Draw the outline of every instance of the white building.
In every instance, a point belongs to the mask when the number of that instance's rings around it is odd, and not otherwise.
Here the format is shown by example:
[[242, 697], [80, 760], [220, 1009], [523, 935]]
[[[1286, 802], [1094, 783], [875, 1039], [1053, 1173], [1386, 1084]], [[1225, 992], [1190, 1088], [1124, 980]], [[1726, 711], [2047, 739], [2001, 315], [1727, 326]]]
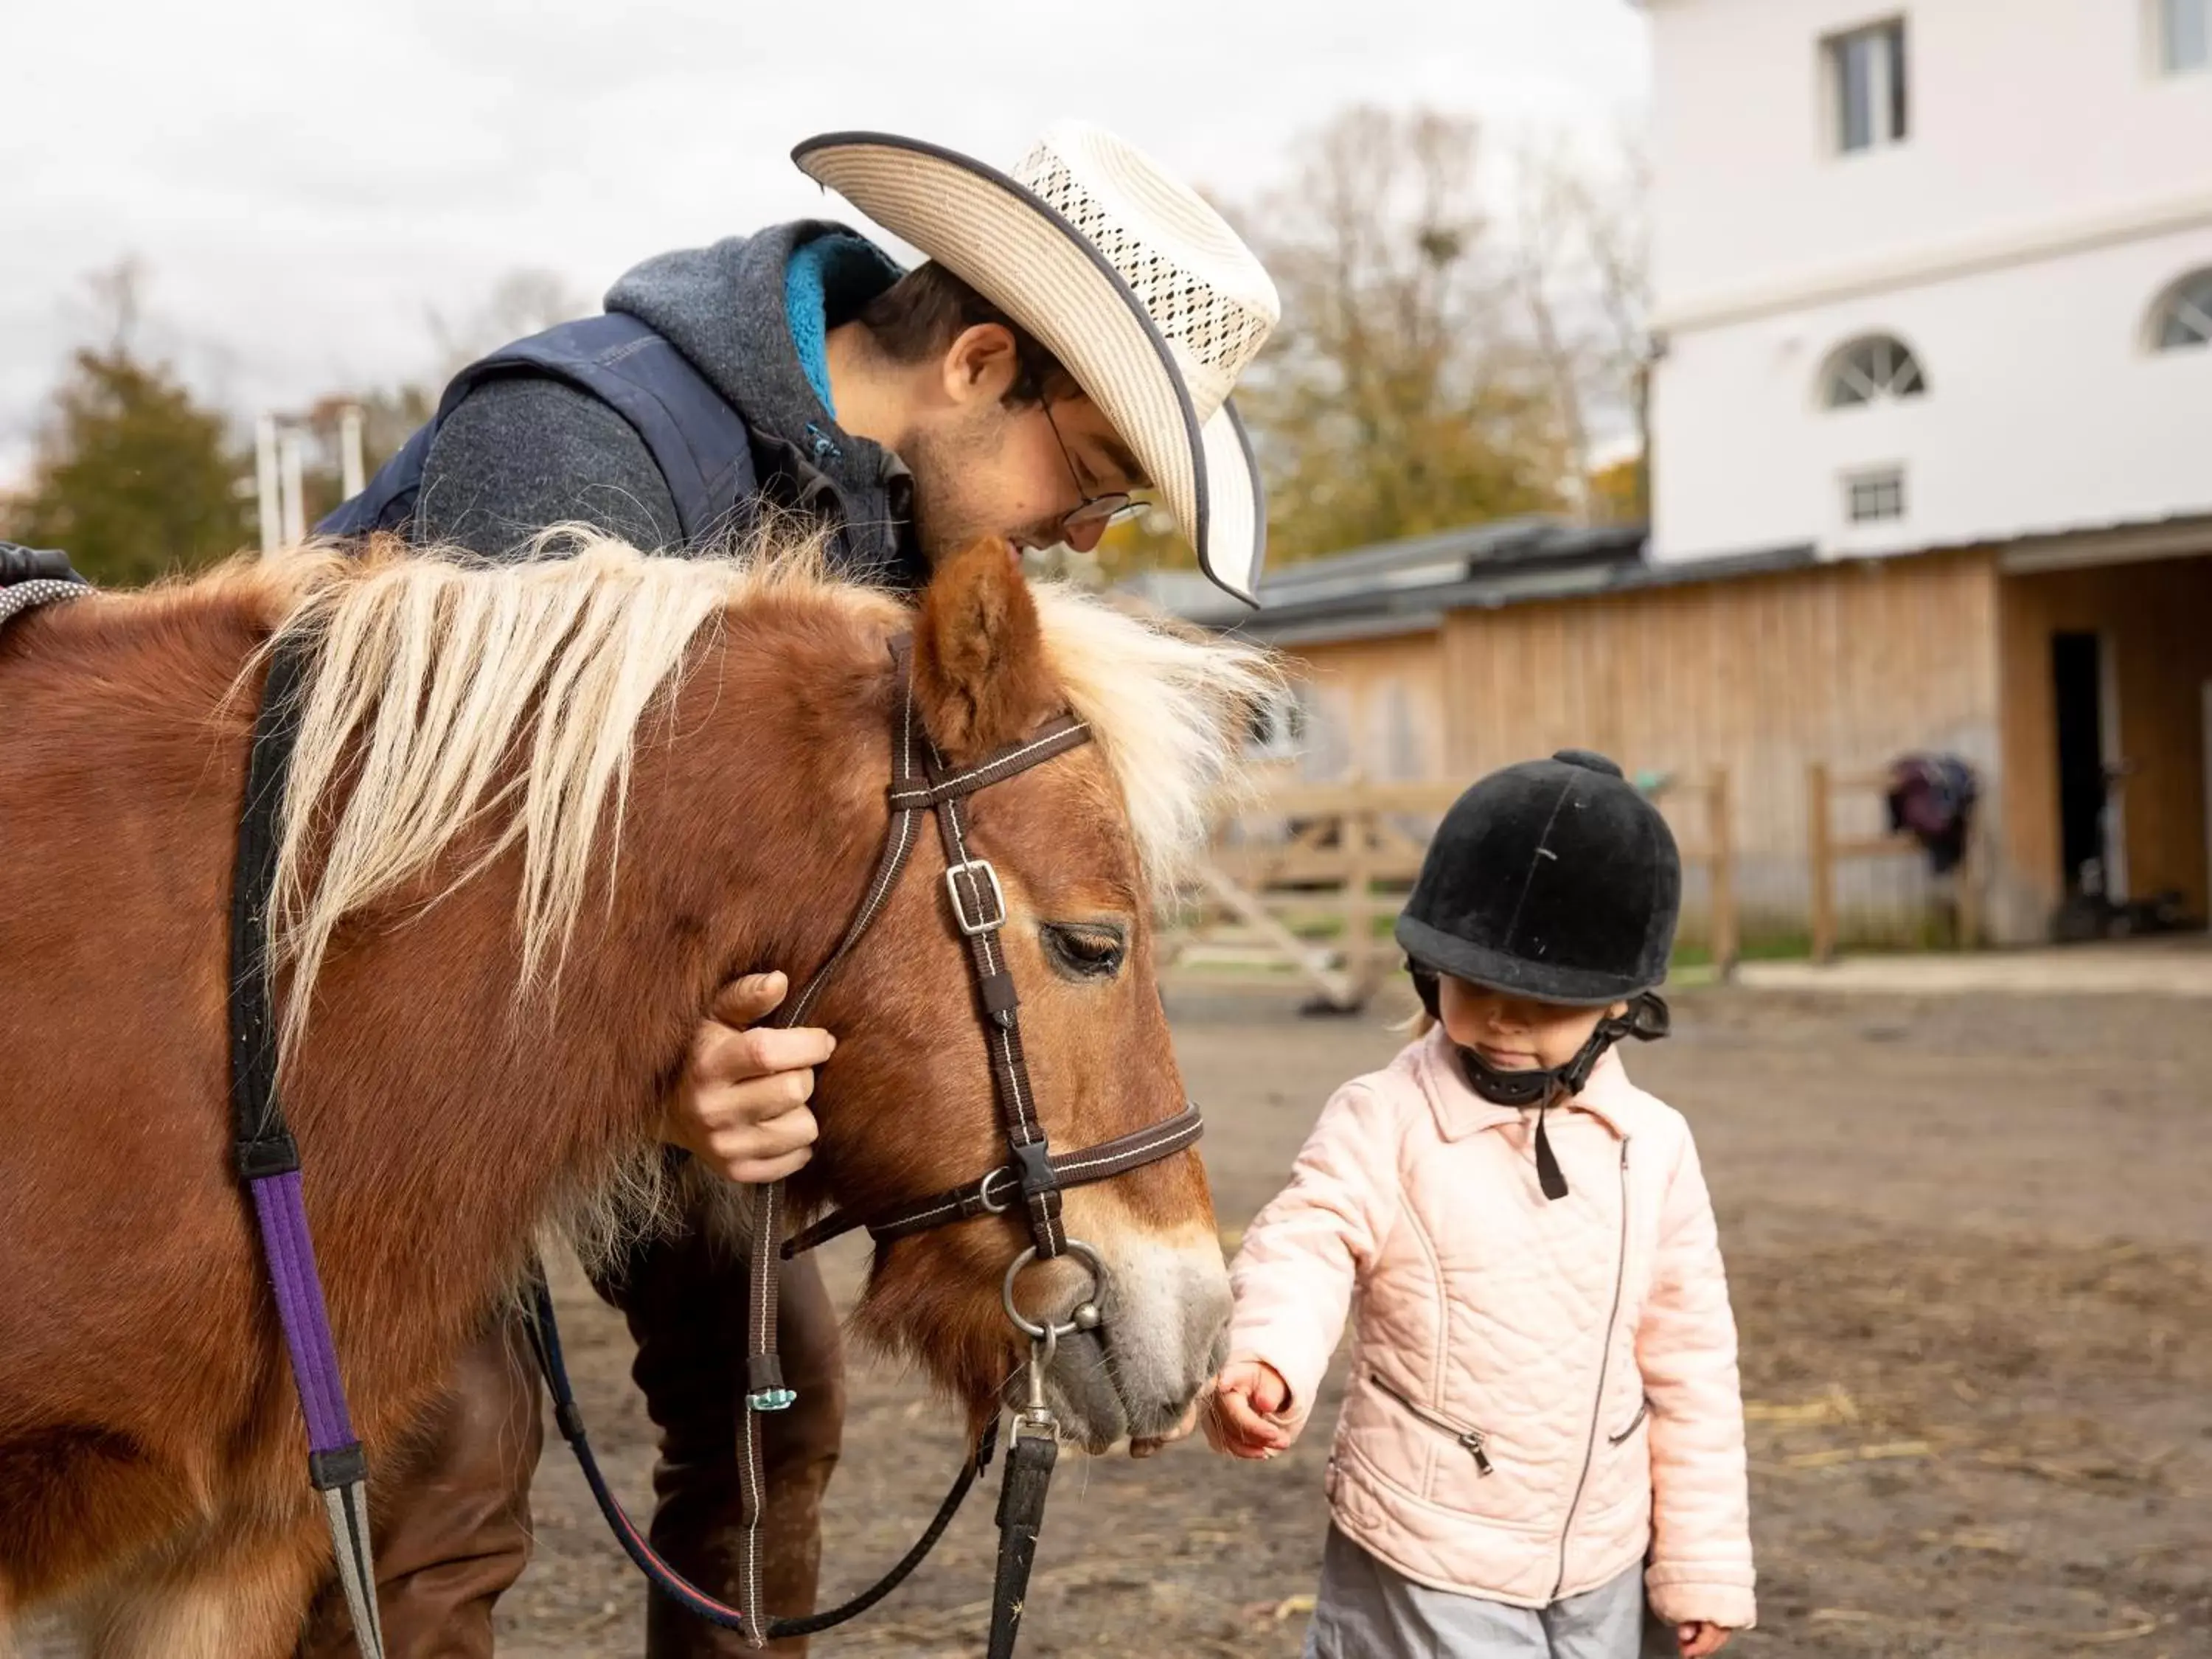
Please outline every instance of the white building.
[[[1681, 572], [1722, 556], [1789, 556], [1887, 577], [1856, 627], [1824, 599], [1804, 637], [1862, 664], [1854, 697], [1897, 691], [1914, 710], [1889, 741], [1957, 750], [1984, 775], [1990, 888], [2000, 937], [2020, 938], [2160, 894], [2202, 917], [2212, 899], [2212, 0], [1645, 0], [1655, 49], [1656, 307], [1650, 410], [1654, 565]], [[1926, 690], [1946, 666], [1964, 675], [1948, 700]]]
[[[1686, 842], [1731, 847], [1730, 906], [1710, 881], [1691, 908], [1741, 911], [1747, 938], [1924, 939], [1943, 901], [1990, 941], [2023, 942], [2212, 911], [2212, 0], [1644, 0], [1656, 49], [1656, 357], [1651, 375], [1652, 538], [1496, 525], [1347, 554], [1280, 573], [1247, 629], [1291, 651], [1311, 682], [1308, 751], [1331, 769], [1464, 778], [1571, 744], [1680, 781]], [[1938, 876], [1885, 837], [1884, 786], [1902, 756], [1962, 757], [1980, 788], [1971, 857]], [[1727, 801], [1725, 836], [1692, 805]]]
[[1916, 550], [2212, 514], [2212, 0], [1649, 0], [1656, 55], [1657, 362], [1653, 382], [1654, 557], [1672, 561], [1806, 544], [1828, 557]]

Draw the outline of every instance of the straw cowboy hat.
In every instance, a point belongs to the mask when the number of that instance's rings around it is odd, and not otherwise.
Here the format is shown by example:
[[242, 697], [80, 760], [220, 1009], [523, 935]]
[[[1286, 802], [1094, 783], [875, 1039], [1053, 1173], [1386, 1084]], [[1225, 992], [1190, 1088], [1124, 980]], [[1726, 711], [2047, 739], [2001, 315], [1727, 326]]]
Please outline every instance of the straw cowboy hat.
[[1215, 210], [1143, 153], [1094, 126], [1066, 123], [1050, 131], [1010, 173], [923, 141], [877, 133], [842, 132], [811, 138], [793, 150], [795, 164], [867, 216], [966, 281], [1054, 353], [1142, 462], [1208, 576], [1227, 592], [1254, 604], [1266, 538], [1261, 489], [1250, 442], [1227, 394], [1280, 315], [1275, 288], [1253, 254]]

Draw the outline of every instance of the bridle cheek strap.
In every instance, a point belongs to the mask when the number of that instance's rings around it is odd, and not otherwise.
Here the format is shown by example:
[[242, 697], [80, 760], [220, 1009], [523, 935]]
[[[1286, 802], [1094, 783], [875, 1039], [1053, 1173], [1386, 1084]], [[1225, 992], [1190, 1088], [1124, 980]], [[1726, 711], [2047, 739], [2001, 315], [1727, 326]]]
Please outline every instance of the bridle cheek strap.
[[[1000, 938], [1009, 913], [995, 868], [972, 851], [963, 809], [967, 798], [1089, 742], [1091, 730], [1071, 714], [1055, 718], [1030, 737], [958, 770], [949, 769], [915, 718], [909, 641], [901, 638], [891, 649], [903, 690], [894, 741], [885, 843], [868, 888], [838, 945], [775, 1021], [793, 1025], [811, 1012], [825, 986], [882, 914], [912, 858], [924, 812], [934, 816], [947, 865], [944, 878], [951, 919], [966, 945], [1009, 1159], [959, 1192], [914, 1201], [867, 1218], [831, 1216], [785, 1244], [781, 1182], [756, 1189], [749, 1273], [747, 1382], [740, 1463], [743, 1516], [738, 1564], [744, 1612], [727, 1608], [748, 1640], [760, 1646], [778, 1636], [826, 1628], [871, 1604], [916, 1564], [941, 1531], [972, 1473], [957, 1480], [930, 1534], [879, 1585], [836, 1613], [807, 1620], [773, 1620], [763, 1611], [760, 1529], [767, 1502], [759, 1417], [796, 1402], [781, 1371], [777, 1340], [778, 1271], [782, 1260], [864, 1224], [880, 1242], [1023, 1205], [1037, 1258], [1054, 1258], [1068, 1248], [1060, 1212], [1063, 1187], [1112, 1177], [1179, 1152], [1197, 1139], [1200, 1123], [1194, 1104], [1173, 1119], [1060, 1159], [1051, 1155], [1021, 1040], [1018, 995]], [[1013, 1541], [1024, 1530], [1002, 1503], [1002, 1580], [1009, 1568], [1007, 1551], [1020, 1558], [1018, 1578], [1026, 1583], [1027, 1559]], [[1008, 1472], [1030, 1469], [1039, 1455], [1018, 1436]], [[1011, 1640], [1012, 1620], [994, 1607], [994, 1649]]]

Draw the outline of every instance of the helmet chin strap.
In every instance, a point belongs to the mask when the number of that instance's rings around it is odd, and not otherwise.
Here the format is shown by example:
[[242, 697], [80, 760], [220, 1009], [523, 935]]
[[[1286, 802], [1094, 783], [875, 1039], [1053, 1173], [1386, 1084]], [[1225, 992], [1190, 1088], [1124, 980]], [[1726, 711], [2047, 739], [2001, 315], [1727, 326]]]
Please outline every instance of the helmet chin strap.
[[1520, 1109], [1535, 1108], [1534, 1155], [1540, 1189], [1549, 1201], [1566, 1198], [1569, 1188], [1547, 1133], [1547, 1115], [1553, 1102], [1571, 1099], [1581, 1092], [1600, 1058], [1617, 1040], [1632, 1031], [1633, 1019], [1626, 1015], [1602, 1019], [1573, 1056], [1561, 1066], [1506, 1070], [1492, 1066], [1474, 1049], [1454, 1044], [1470, 1086], [1480, 1097], [1492, 1103]]
[[[1493, 1104], [1536, 1111], [1534, 1154], [1540, 1189], [1549, 1201], [1567, 1197], [1569, 1188], [1548, 1138], [1545, 1120], [1550, 1105], [1580, 1095], [1602, 1055], [1624, 1037], [1650, 1042], [1668, 1034], [1671, 1016], [1664, 1000], [1649, 990], [1631, 1000], [1626, 1012], [1602, 1018], [1575, 1054], [1560, 1066], [1506, 1070], [1492, 1066], [1475, 1049], [1453, 1043], [1468, 1085], [1480, 1097]], [[1431, 1018], [1442, 1021], [1437, 978], [1431, 970], [1413, 968], [1414, 985]]]

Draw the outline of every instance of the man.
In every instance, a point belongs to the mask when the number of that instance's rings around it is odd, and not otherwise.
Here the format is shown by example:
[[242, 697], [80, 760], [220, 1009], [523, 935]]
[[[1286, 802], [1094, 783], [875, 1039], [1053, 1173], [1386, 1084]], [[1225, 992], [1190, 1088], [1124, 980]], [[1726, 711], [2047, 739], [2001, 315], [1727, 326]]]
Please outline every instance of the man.
[[[765, 507], [810, 516], [830, 530], [833, 560], [854, 580], [914, 589], [941, 555], [982, 535], [1089, 550], [1139, 489], [1158, 491], [1218, 583], [1249, 599], [1264, 532], [1255, 469], [1226, 393], [1277, 318], [1268, 277], [1216, 213], [1139, 152], [1096, 129], [1069, 126], [1048, 136], [1011, 176], [928, 144], [879, 135], [835, 135], [800, 146], [798, 165], [929, 258], [911, 273], [843, 226], [806, 221], [646, 261], [616, 283], [606, 313], [504, 349], [458, 376], [432, 422], [320, 529], [343, 536], [382, 528], [505, 556], [548, 525], [582, 520], [645, 546], [682, 552], [741, 534]], [[527, 1559], [528, 1483], [540, 1445], [535, 1377], [517, 1332], [496, 1329], [464, 1358], [447, 1409], [384, 1490], [379, 1586], [391, 1659], [489, 1654], [491, 1605]], [[660, 1434], [653, 1540], [682, 1572], [729, 1598], [740, 1511], [736, 1462], [743, 1391], [744, 1269], [695, 1229], [639, 1250], [601, 1288], [625, 1313], [639, 1348], [634, 1372]], [[802, 1165], [816, 1131], [806, 1102], [834, 1041], [821, 1030], [750, 1029], [782, 1000], [790, 981], [773, 974], [726, 986], [702, 1021], [668, 1109], [665, 1139], [732, 1181], [768, 1182]], [[835, 1312], [810, 1258], [783, 1270], [781, 1344], [797, 1405], [766, 1419], [769, 1610], [788, 1615], [812, 1607], [819, 1556], [819, 1510], [842, 1427], [842, 1357]], [[738, 1641], [656, 1597], [648, 1610], [649, 1659], [738, 1654]], [[337, 1597], [326, 1595], [304, 1650], [314, 1659], [356, 1652]]]

